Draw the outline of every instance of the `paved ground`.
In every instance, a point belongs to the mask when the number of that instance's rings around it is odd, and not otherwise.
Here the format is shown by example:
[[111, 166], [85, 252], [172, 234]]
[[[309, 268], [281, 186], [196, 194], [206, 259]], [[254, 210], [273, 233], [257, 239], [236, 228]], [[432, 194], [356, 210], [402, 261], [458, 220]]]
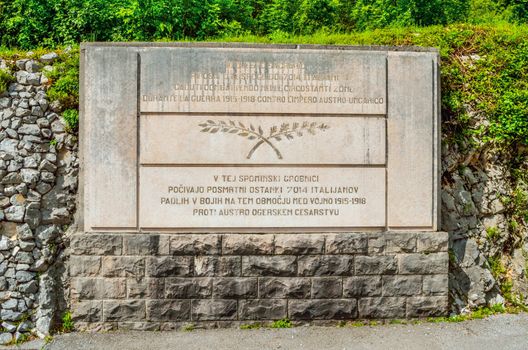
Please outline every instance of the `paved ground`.
[[301, 327], [289, 329], [274, 329], [246, 330], [232, 329], [210, 330], [197, 330], [190, 332], [117, 332], [92, 334], [81, 333], [56, 336], [50, 344], [45, 345], [40, 341], [28, 343], [18, 349], [74, 350], [79, 349], [143, 350], [174, 349], [196, 350], [200, 349], [229, 350], [304, 349], [337, 349], [341, 350], [356, 349], [366, 349], [370, 350], [383, 349], [427, 350], [448, 349], [464, 350], [469, 349], [493, 349], [508, 350], [515, 349], [524, 350], [528, 349], [528, 313], [517, 315], [498, 315], [482, 320], [467, 321], [460, 323], [424, 323], [417, 325], [390, 325], [336, 328], [332, 327]]

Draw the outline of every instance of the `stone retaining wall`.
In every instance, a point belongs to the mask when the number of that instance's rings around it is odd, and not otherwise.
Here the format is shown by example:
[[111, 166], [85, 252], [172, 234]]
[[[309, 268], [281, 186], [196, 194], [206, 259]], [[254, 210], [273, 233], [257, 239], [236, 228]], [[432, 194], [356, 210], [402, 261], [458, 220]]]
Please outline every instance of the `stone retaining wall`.
[[[58, 55], [50, 54], [37, 59], [21, 59], [14, 62], [13, 73], [16, 80], [5, 92], [0, 93], [0, 344], [23, 338], [31, 332], [41, 336], [48, 334], [60, 315], [56, 312], [66, 307], [62, 282], [63, 268], [58, 258], [64, 250], [63, 233], [72, 220], [75, 209], [78, 170], [77, 141], [75, 136], [67, 132], [55, 106], [49, 102], [46, 93], [48, 81], [46, 74]], [[0, 59], [0, 68], [6, 68], [6, 62]]]
[[365, 318], [401, 318], [446, 315], [448, 308], [448, 273], [447, 234], [442, 232], [387, 232], [381, 233], [299, 234], [81, 234], [72, 237], [70, 264], [72, 308], [77, 326], [87, 328], [101, 325], [105, 328], [170, 329], [179, 327], [182, 323], [226, 323], [287, 318], [294, 320], [331, 320]]

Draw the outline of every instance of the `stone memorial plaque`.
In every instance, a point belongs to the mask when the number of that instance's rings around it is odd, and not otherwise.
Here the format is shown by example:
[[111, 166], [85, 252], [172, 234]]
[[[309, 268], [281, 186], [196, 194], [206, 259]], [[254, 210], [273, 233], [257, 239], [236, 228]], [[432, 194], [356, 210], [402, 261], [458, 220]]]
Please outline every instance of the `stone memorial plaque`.
[[157, 47], [94, 44], [83, 48], [83, 121], [82, 128], [84, 159], [84, 218], [86, 231], [125, 230], [189, 230], [236, 229], [253, 231], [261, 229], [407, 229], [436, 230], [438, 223], [438, 55], [433, 52], [396, 52], [380, 49], [370, 51], [346, 48], [336, 49], [298, 46], [222, 47], [161, 45]]
[[81, 164], [79, 232], [71, 236], [69, 265], [72, 314], [77, 323], [127, 328], [133, 323], [145, 329], [158, 329], [168, 324], [227, 322], [231, 324], [254, 321], [266, 323], [285, 318], [293, 320], [338, 320], [443, 316], [448, 311], [448, 234], [438, 230], [439, 156], [439, 85], [438, 52], [430, 49], [375, 48], [193, 43], [117, 44], [88, 43], [81, 46], [81, 94], [80, 143]]

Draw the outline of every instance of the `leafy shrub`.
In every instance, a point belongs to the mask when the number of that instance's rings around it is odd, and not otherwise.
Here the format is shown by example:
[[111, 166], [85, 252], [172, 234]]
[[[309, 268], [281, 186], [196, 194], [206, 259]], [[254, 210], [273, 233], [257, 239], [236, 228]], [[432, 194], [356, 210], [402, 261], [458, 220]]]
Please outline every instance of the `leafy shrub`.
[[39, 46], [53, 47], [62, 44], [73, 44], [82, 41], [138, 41], [196, 39], [244, 34], [264, 35], [279, 31], [293, 34], [310, 34], [320, 31], [335, 32], [415, 25], [423, 26], [461, 22], [486, 23], [507, 20], [524, 24], [528, 19], [528, 0], [358, 0], [354, 1], [346, 0], [12, 0], [0, 2], [0, 45], [27, 49]]
[[62, 62], [56, 63], [53, 70], [49, 73], [47, 75], [51, 82], [51, 86], [47, 93], [51, 101], [58, 101], [63, 109], [77, 109], [79, 102], [79, 58], [78, 49], [65, 56]]
[[70, 131], [76, 131], [78, 128], [79, 119], [79, 115], [78, 110], [74, 109], [67, 109], [62, 113], [62, 117], [63, 117], [66, 123], [67, 127]]
[[71, 312], [67, 311], [63, 314], [63, 315], [61, 319], [62, 323], [61, 330], [63, 332], [70, 332], [74, 330], [74, 323], [73, 321]]
[[14, 76], [8, 72], [2, 69], [0, 69], [0, 94], [4, 92], [8, 89], [10, 83], [14, 82], [15, 80]]

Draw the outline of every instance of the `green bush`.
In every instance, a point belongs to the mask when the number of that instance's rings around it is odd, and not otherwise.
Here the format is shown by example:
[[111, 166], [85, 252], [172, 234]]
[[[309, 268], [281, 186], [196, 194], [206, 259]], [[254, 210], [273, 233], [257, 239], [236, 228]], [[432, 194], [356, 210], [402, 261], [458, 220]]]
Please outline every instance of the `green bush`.
[[4, 92], [9, 88], [9, 84], [15, 81], [15, 79], [13, 75], [6, 71], [2, 69], [0, 69], [0, 94]]
[[61, 319], [62, 323], [61, 330], [63, 332], [70, 332], [74, 330], [74, 324], [71, 312], [70, 311], [66, 311], [63, 315]]
[[64, 110], [71, 109], [77, 109], [79, 102], [79, 53], [77, 49], [67, 54], [60, 57], [62, 61], [55, 64], [53, 70], [46, 74], [51, 81], [51, 86], [47, 92], [48, 96], [51, 101], [58, 101]]
[[77, 131], [78, 127], [79, 119], [79, 115], [78, 110], [74, 109], [67, 109], [62, 113], [62, 117], [63, 117], [70, 132], [71, 131]]
[[311, 34], [322, 30], [327, 33], [414, 25], [423, 26], [464, 22], [479, 23], [494, 23], [498, 21], [508, 21], [525, 24], [528, 20], [528, 0], [357, 0], [353, 1], [347, 0], [12, 0], [0, 2], [0, 45], [27, 49], [39, 46], [53, 47], [65, 44], [73, 44], [83, 41], [137, 41], [199, 39], [245, 34], [266, 35], [279, 31], [291, 34]]

